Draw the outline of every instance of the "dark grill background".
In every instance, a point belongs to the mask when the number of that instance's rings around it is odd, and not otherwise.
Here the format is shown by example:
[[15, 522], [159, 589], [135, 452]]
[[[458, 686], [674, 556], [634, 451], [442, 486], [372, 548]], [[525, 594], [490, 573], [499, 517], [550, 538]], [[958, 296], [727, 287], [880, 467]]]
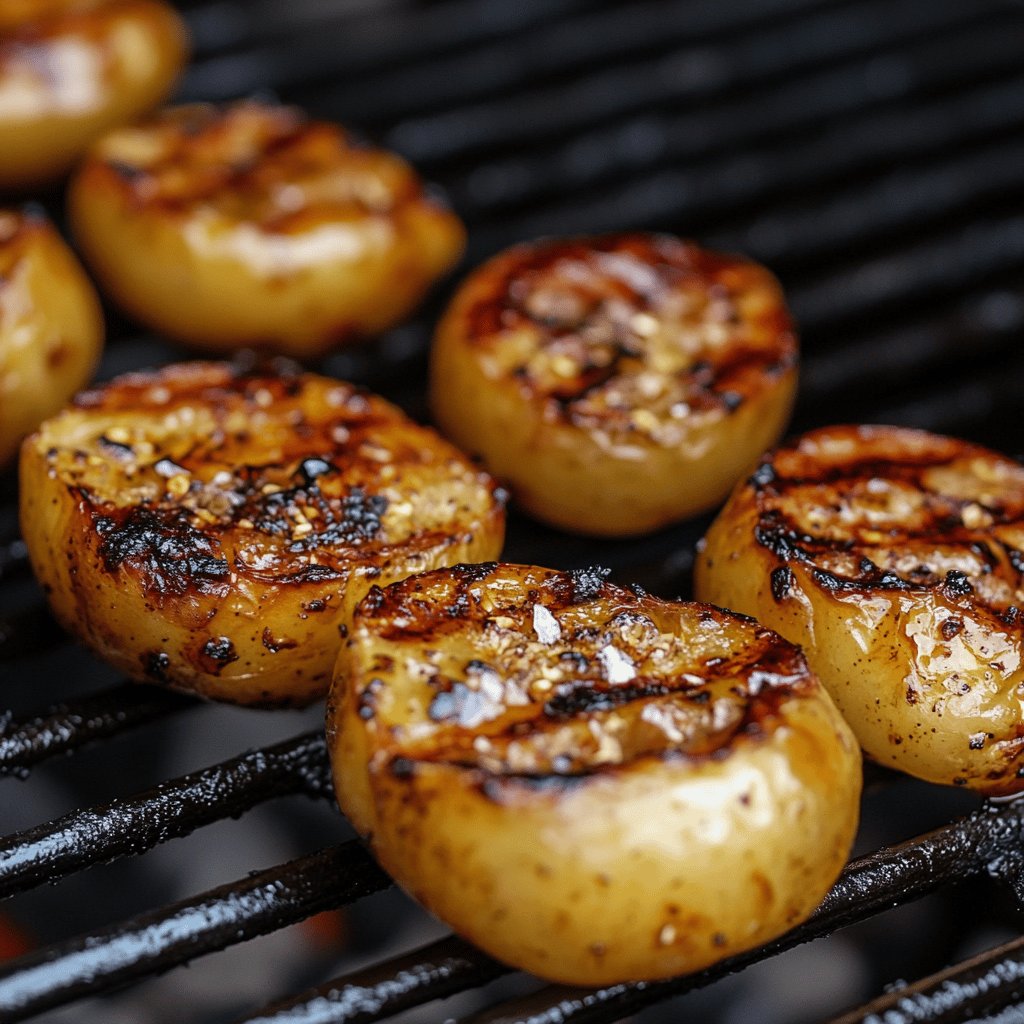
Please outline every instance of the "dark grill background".
[[[399, 0], [193, 0], [183, 3], [197, 46], [180, 98], [221, 99], [267, 89], [397, 149], [446, 190], [471, 227], [467, 268], [509, 243], [536, 235], [655, 227], [761, 258], [782, 277], [803, 332], [804, 368], [794, 430], [844, 420], [904, 423], [965, 436], [1019, 455], [1024, 449], [1019, 383], [1024, 371], [1024, 6], [993, 0], [705, 0], [612, 4], [594, 0], [450, 0], [430, 5]], [[64, 639], [48, 619], [17, 539], [14, 479], [0, 476], [0, 668], [9, 720], [0, 720], [0, 769], [32, 780], [4, 779], [0, 828], [17, 834], [0, 842], [0, 894], [21, 894], [2, 909], [41, 948], [0, 968], [0, 1020], [14, 1020], [84, 994], [94, 994], [358, 898], [386, 885], [327, 800], [319, 711], [273, 715], [202, 706], [146, 688], [127, 686]], [[869, 790], [858, 852], [941, 827], [939, 834], [855, 862], [804, 936], [865, 918], [838, 935], [703, 990], [722, 970], [678, 985], [615, 989], [589, 996], [544, 989], [485, 1018], [549, 1023], [616, 1020], [673, 992], [702, 987], [681, 1002], [646, 1010], [642, 1019], [794, 1024], [825, 1019], [901, 978], [923, 977], [1022, 931], [1015, 904], [1024, 812], [1009, 804], [960, 821], [976, 804], [968, 795], [879, 777]], [[393, 890], [354, 905], [326, 950], [292, 928], [118, 995], [45, 1017], [71, 1021], [230, 1020], [364, 961], [386, 958], [439, 934]], [[456, 941], [334, 986], [275, 1019], [362, 1022], [492, 978], [499, 970]], [[686, 524], [642, 541], [595, 544], [512, 518], [507, 557], [566, 567], [599, 562], [663, 595], [687, 592], [691, 547], [705, 524]], [[874, 1016], [859, 1010], [841, 1021], [1023, 1021], [1024, 1011], [1000, 1009], [1024, 999], [1022, 953], [1015, 947], [888, 997]], [[419, 321], [396, 331], [378, 346], [329, 359], [326, 370], [369, 383], [423, 417], [424, 350], [445, 288]], [[113, 316], [102, 376], [184, 355]], [[412, 1020], [469, 1019], [478, 1007], [532, 988], [516, 980], [459, 1004], [429, 1004]], [[218, 823], [143, 856], [73, 875], [83, 865], [141, 851], [210, 822]], [[935, 895], [868, 920], [935, 889]], [[57, 887], [33, 888], [71, 872]], [[81, 747], [72, 760], [52, 756]]]

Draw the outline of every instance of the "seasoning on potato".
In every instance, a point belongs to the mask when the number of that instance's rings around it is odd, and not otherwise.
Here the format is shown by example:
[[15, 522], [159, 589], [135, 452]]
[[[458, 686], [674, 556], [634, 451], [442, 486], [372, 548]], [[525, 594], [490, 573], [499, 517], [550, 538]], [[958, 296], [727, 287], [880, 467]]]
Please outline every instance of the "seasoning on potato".
[[431, 386], [434, 415], [447, 435], [511, 486], [514, 499], [534, 516], [564, 529], [592, 535], [639, 535], [713, 507], [785, 428], [796, 387], [797, 343], [779, 284], [764, 268], [741, 258], [713, 253], [669, 236], [631, 234], [595, 238], [543, 241], [510, 249], [479, 268], [461, 287], [438, 329], [432, 356]]
[[41, 214], [0, 209], [0, 468], [6, 465], [15, 455], [22, 438], [59, 409], [90, 379], [100, 355], [105, 333], [100, 303], [80, 264], [50, 222]]
[[164, 0], [5, 0], [0, 15], [0, 189], [21, 191], [43, 185], [67, 173], [94, 141], [105, 132], [151, 110], [167, 97], [186, 60], [187, 38], [183, 21]]
[[245, 347], [273, 350], [300, 359], [314, 359], [355, 339], [379, 333], [409, 315], [433, 281], [453, 265], [462, 251], [465, 233], [459, 220], [440, 200], [428, 194], [410, 165], [392, 153], [359, 145], [338, 125], [308, 120], [297, 109], [249, 101], [221, 108], [202, 104], [170, 109], [142, 124], [110, 134], [95, 147], [74, 180], [70, 195], [71, 222], [77, 239], [102, 285], [133, 317], [168, 336], [207, 351], [226, 352]]
[[746, 612], [801, 646], [871, 759], [931, 782], [970, 787], [992, 796], [1024, 791], [1024, 731], [1021, 609], [1024, 605], [1024, 468], [1009, 458], [967, 442], [905, 428], [881, 426], [835, 426], [812, 431], [766, 456], [749, 480], [738, 487], [708, 533], [696, 565], [696, 591], [699, 598]]
[[356, 610], [350, 638], [341, 651], [326, 714], [335, 788], [341, 807], [394, 879], [462, 935], [507, 964], [565, 983], [587, 986], [666, 977], [691, 971], [769, 940], [809, 915], [843, 867], [859, 817], [860, 757], [854, 738], [796, 648], [752, 621], [706, 605], [663, 601], [608, 583], [600, 570], [561, 572], [536, 567], [487, 564], [437, 570], [371, 591]]
[[254, 705], [303, 705], [323, 695], [355, 605], [374, 583], [386, 583], [417, 571], [497, 554], [503, 541], [503, 497], [488, 477], [433, 431], [415, 424], [391, 404], [352, 385], [310, 374], [193, 363], [125, 376], [78, 397], [72, 407], [46, 422], [23, 444], [21, 462], [21, 525], [31, 562], [59, 621], [91, 649], [134, 679], [158, 683], [214, 699]]

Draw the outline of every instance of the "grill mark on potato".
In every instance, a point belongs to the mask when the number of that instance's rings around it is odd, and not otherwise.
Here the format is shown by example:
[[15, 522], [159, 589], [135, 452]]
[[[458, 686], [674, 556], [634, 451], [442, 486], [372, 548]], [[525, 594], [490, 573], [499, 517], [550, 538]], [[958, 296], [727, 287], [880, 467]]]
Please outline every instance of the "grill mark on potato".
[[[570, 422], [592, 421], [595, 414], [583, 400], [636, 374], [646, 361], [646, 338], [634, 325], [637, 314], [656, 322], [665, 314], [666, 301], [678, 290], [690, 289], [722, 309], [718, 322], [728, 336], [708, 358], [698, 358], [674, 375], [693, 411], [719, 410], [731, 414], [758, 389], [760, 376], [778, 377], [797, 365], [798, 358], [792, 322], [780, 299], [749, 323], [743, 320], [726, 282], [735, 273], [761, 275], [756, 282], [763, 287], [767, 276], [752, 264], [665, 236], [637, 234], [541, 243], [514, 249], [482, 297], [468, 309], [466, 335], [477, 347], [494, 346], [502, 335], [526, 328], [536, 331], [538, 350], [562, 344], [574, 350], [556, 380], [541, 380], [523, 364], [515, 371], [521, 385], [539, 397], [551, 399], [560, 415]], [[747, 330], [771, 332], [777, 339], [771, 349], [746, 344]], [[687, 328], [700, 333], [699, 318]], [[688, 310], [675, 315], [688, 323]]]
[[182, 510], [136, 507], [126, 511], [93, 516], [93, 526], [100, 538], [99, 552], [107, 571], [113, 574], [126, 565], [133, 570], [147, 591], [163, 596], [181, 597], [190, 591], [222, 597], [228, 592], [230, 571], [227, 561], [219, 555], [220, 543], [191, 525], [188, 515]]
[[[959, 569], [938, 573], [923, 562], [902, 574], [867, 557], [860, 558], [856, 573], [839, 573], [822, 565], [832, 557], [867, 552], [938, 546], [974, 554], [979, 574], [995, 576], [1018, 588], [1024, 569], [1024, 560], [1016, 549], [992, 536], [992, 528], [1024, 526], [1024, 489], [1013, 504], [1003, 500], [989, 502], [942, 493], [927, 486], [925, 475], [965, 456], [965, 449], [936, 438], [927, 452], [893, 452], [890, 458], [867, 453], [841, 460], [837, 463], [819, 464], [789, 445], [761, 464], [749, 480], [759, 512], [754, 538], [783, 564], [806, 564], [815, 583], [830, 593], [940, 590], [952, 599], [968, 596], [975, 590], [968, 575]], [[873, 479], [902, 485], [925, 496], [924, 524], [913, 528], [887, 522], [883, 531], [872, 531], [863, 526], [849, 527], [854, 536], [832, 536], [804, 531], [785, 514], [784, 504], [797, 489], [810, 489], [804, 505], [814, 504], [836, 513], [858, 487], [861, 498]], [[964, 519], [973, 513], [986, 518], [986, 525], [972, 528]], [[967, 446], [977, 456], [992, 458], [991, 453]], [[823, 514], [826, 524], [833, 516]], [[864, 534], [881, 533], [869, 539]]]
[[[658, 631], [645, 608], [665, 604], [606, 582], [602, 570], [550, 571], [538, 587], [494, 605], [492, 594], [484, 608], [479, 588], [494, 566], [447, 569], [444, 586], [437, 586], [433, 574], [383, 589], [375, 588], [360, 605], [357, 617], [371, 623], [374, 634], [395, 643], [440, 639], [468, 625], [486, 635], [489, 622], [508, 632], [506, 645], [499, 643], [490, 662], [485, 639], [478, 642], [482, 653], [463, 668], [465, 678], [436, 676], [428, 682], [435, 692], [425, 712], [435, 727], [426, 741], [403, 741], [395, 755], [399, 759], [474, 767], [482, 762], [474, 744], [482, 737], [487, 742], [487, 769], [532, 786], [549, 774], [562, 777], [616, 770], [632, 757], [595, 767], [586, 765], [586, 752], [552, 757], [552, 772], [518, 770], [507, 758], [507, 750], [522, 739], [554, 737], [560, 729], [592, 723], [583, 739], [590, 743], [606, 727], [609, 716], [646, 703], [682, 701], [706, 724], [694, 727], [692, 717], [686, 727], [707, 728], [715, 721], [714, 736], [672, 746], [663, 737], [636, 756], [708, 758], [728, 756], [731, 743], [738, 735], [753, 743], [770, 730], [781, 702], [811, 684], [800, 653], [768, 631], [758, 628], [742, 651], [710, 658], [687, 674], [658, 678], [642, 673], [622, 682], [603, 674], [600, 654], [612, 646], [625, 661], [640, 656], [626, 637], [631, 625]], [[495, 693], [488, 694], [480, 679], [490, 672], [492, 688], [515, 675], [516, 643], [529, 643], [536, 628], [535, 608], [540, 604], [551, 616], [571, 610], [585, 612], [590, 602], [602, 603], [590, 628], [562, 634], [550, 657], [569, 677], [547, 687], [527, 688], [511, 706]], [[714, 681], [735, 677], [740, 681], [727, 698], [737, 706], [723, 722], [716, 722], [721, 710], [711, 706]], [[709, 626], [749, 620], [705, 606], [699, 615]], [[589, 596], [579, 599], [581, 584]]]

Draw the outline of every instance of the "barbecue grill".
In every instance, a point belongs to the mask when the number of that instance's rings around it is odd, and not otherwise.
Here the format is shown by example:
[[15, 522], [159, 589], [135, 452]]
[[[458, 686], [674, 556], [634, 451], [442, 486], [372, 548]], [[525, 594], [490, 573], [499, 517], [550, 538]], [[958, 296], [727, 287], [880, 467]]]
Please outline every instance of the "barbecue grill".
[[[844, 421], [900, 423], [955, 434], [1013, 453], [1024, 452], [1018, 381], [1024, 376], [1024, 5], [993, 0], [701, 0], [615, 4], [594, 0], [387, 0], [186, 0], [197, 52], [179, 93], [182, 99], [219, 99], [268, 90], [398, 149], [445, 189], [470, 226], [469, 267], [509, 243], [538, 235], [640, 228], [669, 230], [763, 260], [783, 279], [801, 329], [805, 362], [793, 429]], [[81, 998], [97, 996], [385, 889], [390, 883], [334, 811], [317, 714], [228, 712], [152, 688], [122, 683], [63, 637], [46, 613], [17, 534], [14, 479], [0, 476], [0, 671], [9, 712], [0, 718], [1, 825], [14, 831], [0, 842], [0, 891], [49, 943], [0, 964], [0, 1021], [21, 1020]], [[586, 991], [524, 983], [521, 991], [491, 985], [508, 970], [450, 936], [327, 981], [325, 974], [265, 1009], [254, 999], [238, 1019], [316, 1024], [378, 1021], [420, 1006], [416, 1020], [556, 1024], [639, 1019], [728, 1021], [780, 1019], [767, 994], [760, 1010], [744, 1018], [730, 1003], [728, 975], [849, 924], [863, 946], [881, 948], [854, 1011], [816, 995], [817, 1018], [837, 1024], [1024, 1020], [1024, 917], [1024, 801], [991, 804], [871, 770], [858, 853], [812, 919], [768, 946], [678, 981]], [[313, 797], [296, 812], [313, 845], [296, 859], [276, 864], [260, 849], [243, 851], [245, 876], [152, 910], [142, 853], [273, 800], [286, 808]], [[511, 560], [569, 567], [596, 563], [665, 597], [687, 593], [691, 552], [706, 523], [684, 524], [644, 540], [600, 543], [565, 536], [513, 516], [506, 553]], [[368, 384], [422, 417], [425, 355], [436, 306], [374, 347], [330, 357], [326, 371]], [[234, 714], [225, 738], [243, 737], [210, 767], [185, 764], [179, 777], [149, 781], [154, 749], [171, 743], [170, 726]], [[115, 318], [101, 376], [180, 357], [183, 353]], [[72, 775], [89, 804], [41, 825], [22, 819], [23, 793]], [[62, 932], [62, 911], [101, 877], [105, 903]], [[481, 991], [471, 1010], [431, 1002], [472, 988]], [[892, 910], [924, 897], [936, 901], [945, 917]]]

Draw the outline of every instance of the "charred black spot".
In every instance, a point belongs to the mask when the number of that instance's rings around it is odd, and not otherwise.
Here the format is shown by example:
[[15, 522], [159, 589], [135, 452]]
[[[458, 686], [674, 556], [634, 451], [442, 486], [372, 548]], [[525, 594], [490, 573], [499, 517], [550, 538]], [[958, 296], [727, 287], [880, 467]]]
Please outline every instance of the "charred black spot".
[[327, 606], [326, 600], [319, 598], [308, 602], [303, 606], [306, 611], [313, 613], [318, 613], [324, 611]]
[[416, 773], [416, 763], [410, 759], [402, 757], [395, 757], [390, 764], [390, 769], [393, 776], [398, 779], [411, 779]]
[[275, 654], [282, 650], [293, 649], [298, 647], [298, 641], [290, 638], [275, 638], [269, 627], [266, 627], [262, 632], [261, 639], [262, 645], [271, 653]]
[[126, 460], [134, 457], [134, 451], [130, 445], [120, 442], [114, 440], [105, 435], [101, 435], [98, 439], [99, 447], [105, 452], [120, 460]]
[[944, 620], [939, 628], [942, 636], [946, 641], [951, 640], [963, 630], [964, 624], [961, 618], [951, 617]]
[[583, 680], [578, 683], [574, 682], [560, 685], [556, 693], [544, 705], [544, 714], [551, 718], [569, 718], [595, 712], [611, 710], [641, 699], [663, 696], [673, 692], [673, 688], [663, 683], [646, 680], [606, 687], [592, 680]]
[[211, 638], [204, 644], [202, 652], [204, 656], [214, 662], [223, 665], [236, 661], [238, 657], [231, 639], [225, 636]]
[[1019, 574], [1024, 575], [1024, 553], [1013, 547], [1004, 544], [1003, 546], [1009, 561], [1015, 571]]
[[185, 510], [168, 510], [136, 506], [120, 519], [110, 516], [94, 517], [94, 527], [102, 538], [99, 553], [108, 572], [114, 573], [123, 565], [129, 566], [139, 574], [147, 591], [162, 595], [181, 596], [188, 592], [222, 595], [228, 590], [229, 567], [227, 561], [217, 556], [219, 544], [191, 525]]
[[719, 396], [720, 400], [727, 411], [732, 412], [739, 408], [744, 402], [743, 394], [733, 391], [728, 390], [720, 392]]
[[598, 566], [590, 566], [592, 567], [573, 569], [568, 572], [571, 582], [573, 603], [580, 603], [595, 599], [599, 594], [605, 581], [610, 574], [610, 569]]
[[360, 611], [371, 613], [379, 611], [383, 606], [386, 600], [384, 590], [377, 585], [373, 585], [368, 592], [366, 596], [360, 604]]
[[875, 576], [870, 576], [853, 579], [841, 576], [822, 569], [815, 569], [812, 573], [813, 580], [824, 589], [831, 592], [860, 591], [871, 589], [889, 591], [910, 590], [915, 586], [894, 572], [886, 570]]
[[452, 570], [458, 577], [460, 583], [473, 583], [482, 581], [497, 568], [497, 561], [478, 563], [459, 563], [452, 566]]
[[167, 671], [170, 665], [170, 657], [163, 651], [151, 651], [143, 654], [142, 658], [144, 671], [147, 677], [164, 684], [168, 679]]
[[1012, 626], [1016, 624], [1020, 615], [1020, 609], [1016, 606], [1011, 606], [1001, 613], [1000, 617], [1005, 624], [1009, 626]]
[[943, 585], [943, 589], [952, 596], [964, 596], [973, 593], [973, 587], [966, 574], [958, 570], [949, 570], [946, 575]]
[[780, 602], [787, 598], [790, 594], [794, 583], [794, 575], [791, 569], [787, 566], [782, 566], [773, 570], [770, 577], [770, 585], [773, 598], [776, 602]]
[[383, 681], [377, 677], [373, 677], [358, 698], [357, 712], [360, 718], [365, 721], [372, 720], [376, 713], [377, 707], [378, 694], [383, 685]]

